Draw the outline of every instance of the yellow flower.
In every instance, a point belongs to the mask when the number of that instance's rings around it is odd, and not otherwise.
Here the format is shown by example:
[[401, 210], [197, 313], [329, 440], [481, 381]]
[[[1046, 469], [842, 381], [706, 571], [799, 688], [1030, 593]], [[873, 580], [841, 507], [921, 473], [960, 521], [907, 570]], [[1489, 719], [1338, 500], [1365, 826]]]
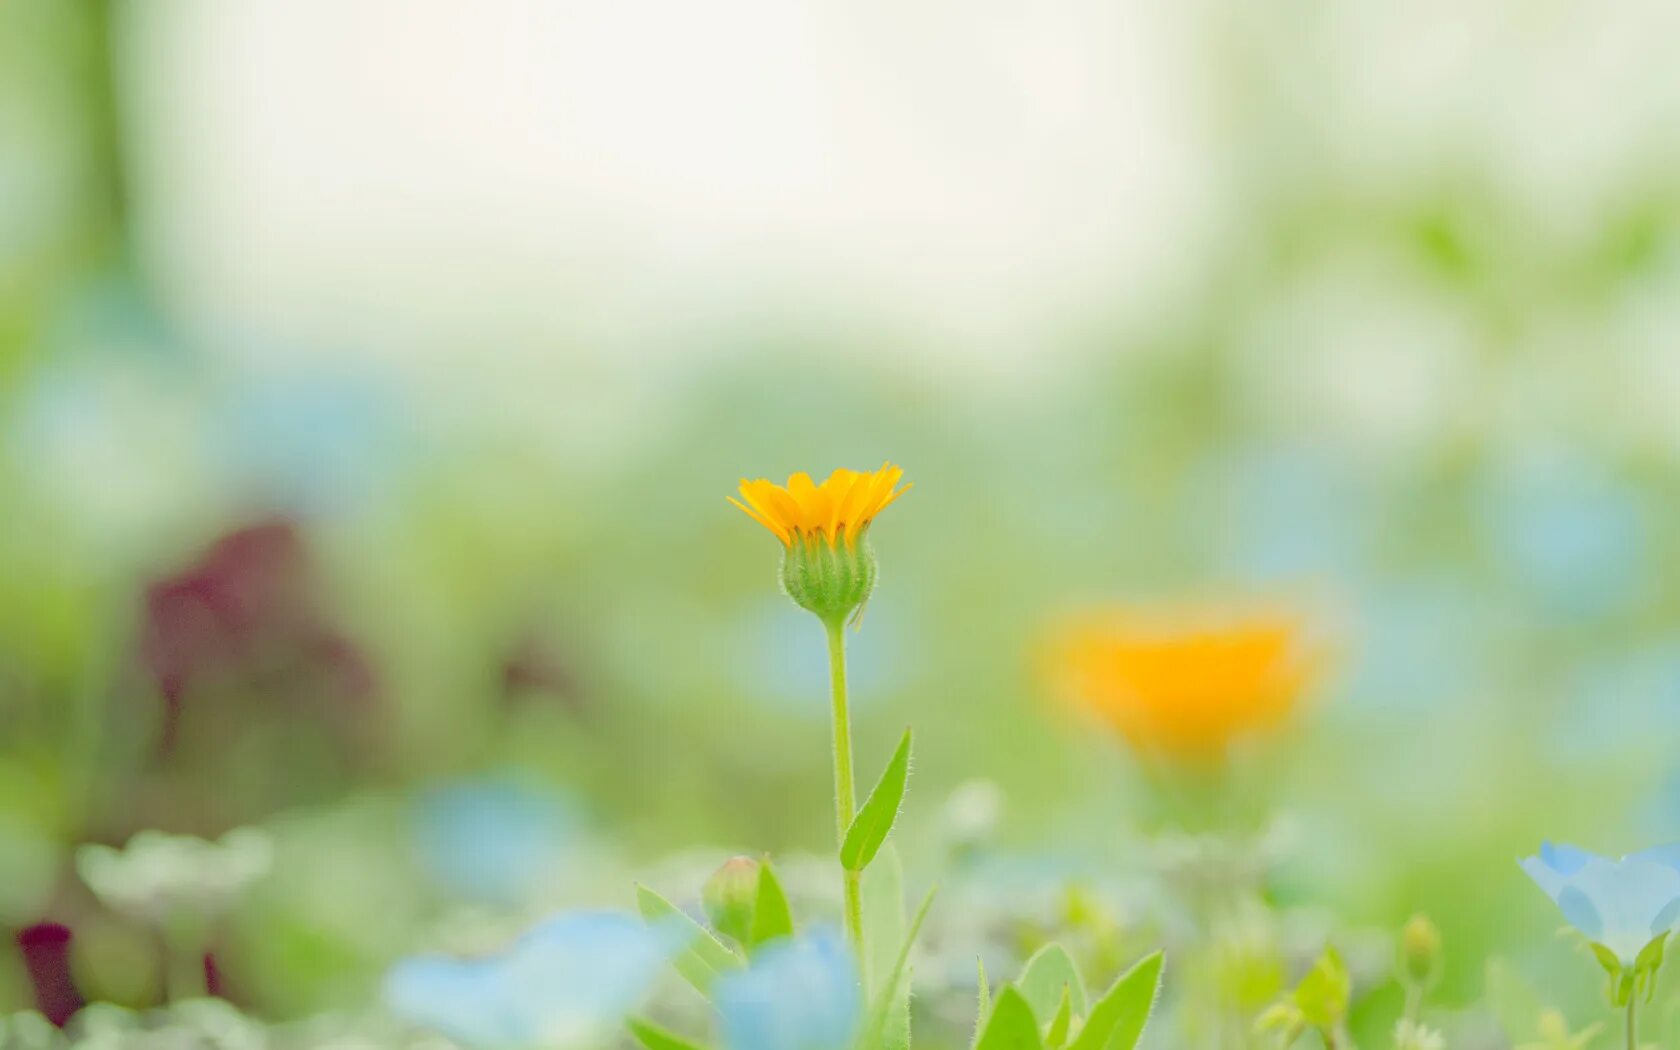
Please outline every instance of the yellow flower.
[[738, 488], [744, 501], [729, 500], [776, 535], [789, 548], [796, 539], [821, 539], [833, 548], [843, 541], [852, 547], [876, 515], [912, 486], [896, 487], [904, 471], [888, 462], [872, 473], [837, 468], [822, 484], [815, 484], [809, 475], [801, 471], [790, 476], [785, 488], [766, 479], [742, 479]]
[[1063, 628], [1052, 650], [1053, 672], [1068, 700], [1114, 726], [1137, 751], [1185, 762], [1218, 761], [1233, 741], [1274, 727], [1289, 715], [1317, 676], [1321, 660], [1317, 646], [1308, 642], [1301, 617], [1267, 610], [1172, 613], [1133, 609], [1117, 609], [1084, 616]]
[[878, 568], [866, 533], [875, 516], [911, 486], [897, 487], [904, 471], [888, 462], [872, 473], [838, 469], [819, 485], [803, 472], [791, 475], [785, 488], [765, 479], [740, 481], [740, 492], [745, 502], [729, 500], [776, 535], [784, 545], [781, 579], [784, 591], [800, 606], [814, 613], [835, 629], [848, 616], [859, 617], [874, 588]]

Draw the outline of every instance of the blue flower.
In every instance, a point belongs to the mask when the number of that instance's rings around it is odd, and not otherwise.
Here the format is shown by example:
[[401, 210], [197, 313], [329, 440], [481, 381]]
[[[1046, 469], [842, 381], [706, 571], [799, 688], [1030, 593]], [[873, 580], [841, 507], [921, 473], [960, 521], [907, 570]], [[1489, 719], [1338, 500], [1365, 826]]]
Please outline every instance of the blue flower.
[[843, 1050], [851, 1044], [862, 1011], [857, 968], [849, 948], [834, 930], [822, 930], [767, 946], [754, 957], [749, 969], [723, 977], [716, 986], [714, 999], [721, 1017], [723, 1034], [728, 1050]]
[[1543, 456], [1502, 468], [1487, 484], [1482, 515], [1489, 537], [1519, 584], [1542, 606], [1555, 613], [1578, 616], [1601, 615], [1622, 610], [1638, 598], [1646, 585], [1651, 531], [1647, 511], [1638, 494], [1605, 465], [1568, 456]]
[[448, 890], [462, 897], [488, 904], [516, 904], [530, 898], [531, 891], [562, 868], [568, 846], [575, 842], [579, 823], [569, 799], [556, 791], [540, 789], [509, 778], [486, 778], [451, 782], [426, 791], [415, 801], [410, 828], [418, 855], [427, 872]]
[[1544, 843], [1538, 855], [1520, 861], [1522, 867], [1558, 905], [1567, 920], [1591, 941], [1609, 950], [1626, 967], [1633, 967], [1642, 950], [1669, 930], [1680, 917], [1680, 844], [1657, 847], [1616, 859], [1601, 857], [1572, 846]]
[[477, 959], [458, 959], [435, 955], [409, 958], [397, 964], [386, 976], [383, 999], [395, 1015], [417, 1026], [432, 1029], [462, 1043], [484, 1048], [581, 1045], [596, 1039], [633, 1009], [668, 959], [682, 943], [675, 930], [653, 928], [628, 915], [606, 912], [580, 912], [555, 916], [528, 931], [501, 954]]

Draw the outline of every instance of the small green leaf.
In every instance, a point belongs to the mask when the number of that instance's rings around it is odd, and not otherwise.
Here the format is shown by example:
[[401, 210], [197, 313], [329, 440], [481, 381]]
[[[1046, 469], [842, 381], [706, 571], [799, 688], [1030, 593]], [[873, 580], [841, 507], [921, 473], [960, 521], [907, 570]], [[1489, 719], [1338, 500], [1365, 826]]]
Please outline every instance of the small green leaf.
[[891, 831], [899, 812], [907, 782], [912, 734], [907, 730], [881, 777], [855, 817], [843, 840], [839, 858], [844, 868], [851, 871], [862, 871], [871, 862]]
[[766, 860], [760, 865], [756, 895], [747, 944], [749, 952], [774, 939], [791, 936], [794, 931], [793, 921], [787, 899], [770, 863]]
[[1083, 982], [1071, 957], [1060, 945], [1052, 943], [1044, 946], [1028, 960], [1016, 984], [1037, 1017], [1051, 1017], [1065, 991], [1070, 998], [1073, 1012], [1082, 1018], [1087, 1012], [1087, 1000]]
[[1071, 1050], [1133, 1050], [1151, 1014], [1159, 990], [1163, 959], [1162, 953], [1158, 951], [1140, 961], [1117, 979], [1112, 987], [1093, 1006], [1082, 1029], [1071, 1045]]
[[1007, 985], [998, 996], [977, 1046], [977, 1050], [1043, 1050], [1043, 1043], [1036, 1018], [1028, 1002], [1018, 989]]
[[1339, 955], [1333, 946], [1328, 947], [1294, 991], [1294, 1001], [1307, 1023], [1321, 1030], [1336, 1029], [1346, 1017], [1351, 993], [1351, 979]]
[[[902, 867], [894, 847], [888, 842], [861, 878], [862, 914], [868, 963], [865, 969], [871, 980], [868, 997], [871, 1002], [886, 994], [907, 924], [902, 887]], [[906, 1050], [910, 1042], [909, 994], [898, 994], [889, 1005], [889, 1015], [879, 1050]]]
[[868, 964], [866, 970], [872, 979], [871, 997], [879, 992], [891, 973], [899, 946], [903, 940], [907, 921], [902, 882], [902, 865], [893, 846], [889, 841], [861, 877], [861, 905]]
[[867, 1038], [859, 1045], [869, 1047], [885, 1045], [889, 1020], [901, 996], [907, 999], [910, 991], [907, 975], [909, 956], [939, 888], [935, 885], [925, 896], [907, 930], [888, 980], [881, 986], [878, 994], [871, 1005], [869, 1021], [866, 1030]]
[[692, 1041], [643, 1018], [629, 1018], [626, 1023], [633, 1036], [648, 1050], [707, 1050], [703, 1045]]
[[670, 924], [681, 929], [687, 938], [687, 947], [674, 958], [673, 965], [681, 975], [703, 995], [708, 995], [713, 982], [722, 972], [741, 967], [741, 959], [686, 914], [651, 889], [640, 885], [636, 887], [638, 911], [649, 924]]
[[1053, 1050], [1058, 1050], [1067, 1042], [1072, 1016], [1071, 987], [1063, 986], [1059, 1005], [1056, 1009], [1045, 1036], [1045, 1045]]

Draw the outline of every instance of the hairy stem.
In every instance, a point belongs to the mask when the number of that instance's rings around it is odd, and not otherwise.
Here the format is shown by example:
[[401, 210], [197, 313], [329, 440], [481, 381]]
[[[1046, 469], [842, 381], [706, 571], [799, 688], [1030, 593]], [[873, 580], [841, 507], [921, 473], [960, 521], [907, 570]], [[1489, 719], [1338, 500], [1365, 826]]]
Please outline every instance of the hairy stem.
[[[836, 806], [837, 844], [842, 844], [855, 816], [856, 807], [850, 721], [847, 692], [844, 618], [825, 620], [830, 665], [833, 720], [833, 741]], [[845, 925], [861, 970], [866, 966], [862, 929], [860, 873], [846, 869], [843, 876]], [[869, 980], [864, 972], [864, 985], [867, 990]]]

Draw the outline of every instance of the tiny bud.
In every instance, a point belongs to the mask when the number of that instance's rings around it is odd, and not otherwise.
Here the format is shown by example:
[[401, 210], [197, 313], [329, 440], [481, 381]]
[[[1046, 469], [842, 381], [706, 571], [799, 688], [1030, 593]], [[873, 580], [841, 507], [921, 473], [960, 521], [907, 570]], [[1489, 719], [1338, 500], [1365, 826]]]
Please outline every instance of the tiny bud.
[[1430, 988], [1439, 976], [1441, 949], [1441, 934], [1431, 919], [1420, 913], [1408, 920], [1401, 933], [1399, 951], [1401, 974], [1405, 983], [1417, 988]]
[[759, 862], [749, 857], [737, 856], [727, 861], [709, 877], [702, 889], [702, 904], [713, 926], [720, 932], [742, 943], [746, 942], [753, 915], [759, 878]]

